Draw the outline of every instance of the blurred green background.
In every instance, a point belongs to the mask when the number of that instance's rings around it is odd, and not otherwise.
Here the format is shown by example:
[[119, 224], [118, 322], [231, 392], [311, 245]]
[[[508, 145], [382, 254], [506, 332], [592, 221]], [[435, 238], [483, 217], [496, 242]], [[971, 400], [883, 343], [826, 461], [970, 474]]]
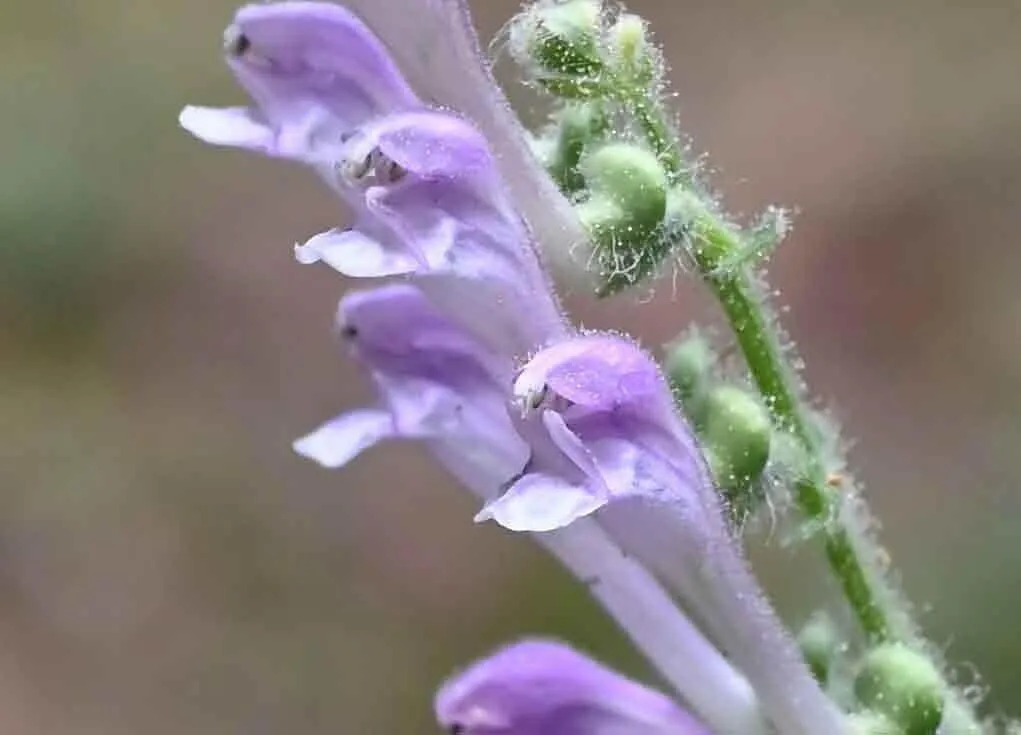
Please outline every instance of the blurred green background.
[[[367, 398], [366, 385], [330, 339], [331, 314], [345, 284], [325, 268], [302, 268], [292, 261], [291, 244], [339, 221], [340, 207], [312, 175], [293, 167], [202, 146], [176, 128], [177, 111], [186, 103], [239, 103], [243, 98], [219, 58], [220, 33], [235, 8], [227, 0], [12, 2], [0, 6], [0, 249], [0, 732], [30, 734], [431, 732], [431, 690], [453, 667], [518, 634], [563, 635], [638, 675], [649, 673], [580, 589], [524, 540], [470, 521], [475, 505], [414, 447], [394, 446], [371, 453], [342, 474], [325, 472], [291, 454], [290, 441], [322, 420]], [[814, 391], [835, 403], [895, 564], [929, 634], [952, 659], [976, 667], [1004, 710], [1021, 715], [1021, 645], [1015, 612], [1021, 600], [1021, 498], [1016, 487], [1021, 408], [1021, 297], [1015, 284], [1021, 263], [1021, 89], [1018, 3], [737, 1], [730, 3], [634, 0], [667, 47], [680, 120], [712, 162], [732, 210], [752, 212], [773, 201], [798, 207], [795, 231], [771, 269]], [[628, 328], [654, 346], [710, 311], [695, 285], [685, 281], [599, 305], [575, 293], [568, 306], [588, 326]], [[776, 550], [766, 555], [765, 578], [793, 621], [830, 589], [805, 565]], [[511, 0], [476, 0], [480, 27], [490, 37], [516, 8]]]

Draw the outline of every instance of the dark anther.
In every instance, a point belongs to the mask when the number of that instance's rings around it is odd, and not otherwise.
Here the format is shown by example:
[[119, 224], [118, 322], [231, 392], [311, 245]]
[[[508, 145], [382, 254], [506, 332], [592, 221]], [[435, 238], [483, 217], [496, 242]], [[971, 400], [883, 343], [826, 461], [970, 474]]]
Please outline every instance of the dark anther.
[[453, 723], [448, 726], [447, 731], [448, 735], [465, 735], [466, 729], [462, 724], [458, 723]]
[[356, 338], [359, 333], [357, 328], [353, 325], [347, 324], [342, 327], [340, 331], [342, 337], [347, 340], [352, 340]]
[[226, 31], [224, 37], [224, 52], [233, 56], [242, 56], [251, 48], [251, 42], [249, 38], [235, 26], [231, 26]]
[[395, 183], [401, 180], [408, 172], [396, 162], [391, 160], [388, 160], [382, 172], [382, 178], [387, 183]]

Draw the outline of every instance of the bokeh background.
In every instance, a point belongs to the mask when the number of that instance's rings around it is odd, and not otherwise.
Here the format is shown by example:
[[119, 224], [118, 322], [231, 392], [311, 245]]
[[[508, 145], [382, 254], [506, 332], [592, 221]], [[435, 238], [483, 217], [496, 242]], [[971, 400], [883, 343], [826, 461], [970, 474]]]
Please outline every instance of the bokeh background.
[[[176, 128], [176, 113], [186, 102], [237, 103], [243, 99], [219, 58], [220, 32], [234, 9], [230, 0], [106, 0], [101, 3], [13, 0], [0, 5], [0, 700], [0, 732], [13, 734], [334, 733], [434, 732], [429, 703], [436, 683], [460, 663], [526, 632], [564, 636], [642, 677], [650, 674], [580, 589], [525, 540], [469, 522], [475, 505], [412, 446], [373, 451], [344, 473], [327, 473], [291, 454], [290, 441], [320, 421], [367, 398], [366, 385], [330, 338], [330, 315], [345, 284], [331, 271], [294, 264], [291, 244], [338, 222], [338, 205], [311, 175], [296, 168], [200, 145]], [[1020, 715], [1021, 494], [1017, 490], [1021, 362], [1021, 270], [1021, 85], [1021, 6], [1014, 2], [737, 0], [729, 3], [634, 0], [666, 45], [681, 123], [719, 171], [714, 180], [738, 213], [776, 202], [798, 207], [796, 230], [770, 269], [816, 394], [836, 405], [892, 557], [933, 641], [994, 688], [996, 705]], [[588, 326], [631, 328], [652, 346], [713, 313], [693, 283], [599, 304], [576, 292], [568, 305]], [[828, 587], [776, 548], [766, 558], [764, 578], [793, 621]], [[491, 37], [516, 7], [506, 0], [476, 0], [479, 26]]]

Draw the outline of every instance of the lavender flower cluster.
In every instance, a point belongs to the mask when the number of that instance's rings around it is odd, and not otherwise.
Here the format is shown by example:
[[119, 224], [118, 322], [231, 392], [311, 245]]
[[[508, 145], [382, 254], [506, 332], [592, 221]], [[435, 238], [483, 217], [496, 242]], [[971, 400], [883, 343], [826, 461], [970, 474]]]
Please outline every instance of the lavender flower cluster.
[[628, 337], [579, 330], [566, 320], [538, 254], [538, 244], [583, 245], [587, 236], [570, 204], [527, 150], [524, 134], [491, 77], [462, 0], [360, 0], [346, 7], [324, 2], [282, 2], [242, 7], [225, 34], [226, 63], [255, 103], [251, 108], [185, 108], [181, 125], [202, 141], [307, 164], [342, 198], [355, 225], [318, 234], [294, 249], [299, 263], [320, 263], [371, 286], [346, 293], [339, 305], [336, 331], [376, 386], [375, 404], [337, 416], [294, 443], [296, 452], [328, 468], [339, 468], [384, 439], [417, 439], [481, 503], [475, 521], [494, 521], [510, 531], [528, 533], [583, 581], [676, 691], [677, 701], [632, 682], [558, 642], [525, 639], [483, 659], [443, 684], [436, 698], [436, 718], [451, 733], [467, 735], [695, 735], [836, 734], [853, 731], [847, 718], [820, 687], [748, 569], [693, 430], [680, 414], [656, 362]]

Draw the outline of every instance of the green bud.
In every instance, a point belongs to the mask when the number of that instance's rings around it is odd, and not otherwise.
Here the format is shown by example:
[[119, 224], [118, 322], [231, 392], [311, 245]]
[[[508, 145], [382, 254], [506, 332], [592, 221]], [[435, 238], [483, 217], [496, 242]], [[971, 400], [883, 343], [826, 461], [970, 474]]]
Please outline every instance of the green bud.
[[656, 269], [665, 254], [660, 229], [665, 214], [667, 183], [666, 173], [654, 154], [643, 147], [630, 143], [609, 143], [584, 156], [579, 167], [591, 196], [577, 206], [576, 211], [592, 238], [600, 270], [600, 287], [598, 293], [604, 296], [634, 284]]
[[516, 60], [537, 75], [536, 80], [554, 94], [570, 97], [585, 97], [594, 93], [603, 64], [600, 43], [602, 28], [601, 8], [598, 0], [568, 0], [564, 2], [541, 2], [523, 12], [511, 26], [510, 47]]
[[843, 643], [835, 624], [828, 614], [820, 612], [813, 615], [799, 633], [797, 640], [805, 660], [815, 677], [821, 684], [826, 685], [829, 680], [831, 668], [840, 650]]
[[581, 172], [593, 196], [603, 196], [621, 208], [628, 218], [617, 235], [630, 239], [648, 235], [659, 227], [665, 217], [667, 198], [667, 174], [654, 153], [638, 145], [624, 142], [605, 144], [581, 160]]
[[608, 127], [608, 123], [605, 113], [598, 104], [568, 104], [555, 114], [552, 122], [545, 132], [544, 139], [543, 162], [550, 174], [557, 182], [563, 192], [574, 193], [584, 187], [584, 180], [579, 170], [579, 164], [585, 151], [601, 140]]
[[864, 711], [848, 715], [848, 729], [849, 735], [907, 735], [902, 727], [885, 715], [869, 711]]
[[606, 250], [613, 249], [622, 236], [627, 234], [630, 218], [623, 208], [610, 197], [603, 195], [594, 195], [575, 206], [576, 213], [595, 244], [600, 257], [605, 257]]
[[666, 346], [663, 367], [673, 389], [679, 398], [690, 420], [701, 425], [704, 421], [703, 405], [718, 358], [706, 336], [694, 329], [690, 334]]
[[704, 425], [700, 434], [706, 446], [712, 450], [714, 475], [721, 488], [730, 494], [738, 494], [746, 489], [762, 474], [769, 457], [772, 429], [768, 414], [762, 405], [749, 392], [732, 385], [719, 385], [711, 390], [706, 398]]
[[620, 15], [607, 34], [610, 57], [614, 65], [630, 83], [645, 87], [650, 87], [657, 77], [658, 61], [658, 54], [647, 38], [647, 24], [641, 17], [628, 13]]
[[855, 682], [855, 692], [859, 700], [868, 708], [887, 715], [901, 726], [905, 735], [933, 735], [940, 724], [944, 708], [945, 686], [940, 673], [929, 659], [901, 643], [887, 643], [872, 649], [866, 656]]

